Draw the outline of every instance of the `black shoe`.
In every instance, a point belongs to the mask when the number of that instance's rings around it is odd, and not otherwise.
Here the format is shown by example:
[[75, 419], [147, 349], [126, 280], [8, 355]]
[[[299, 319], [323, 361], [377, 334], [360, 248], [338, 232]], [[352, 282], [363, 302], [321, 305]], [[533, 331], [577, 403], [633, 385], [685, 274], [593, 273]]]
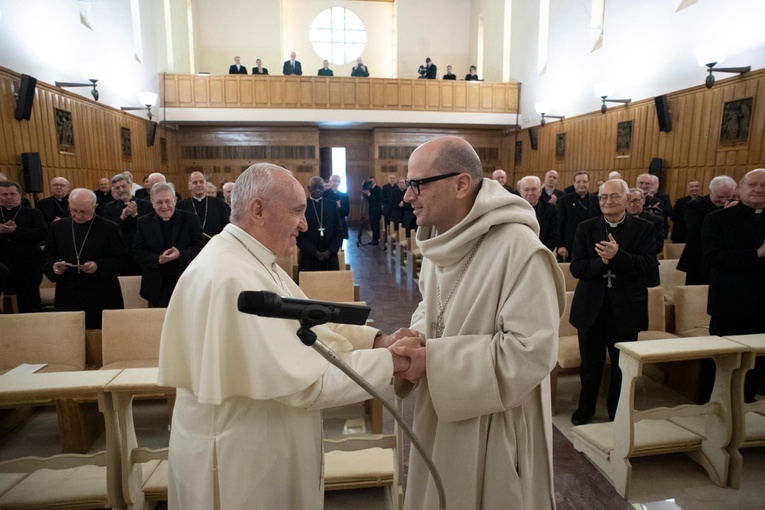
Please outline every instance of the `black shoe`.
[[572, 424], [576, 426], [588, 424], [590, 417], [586, 416], [582, 410], [578, 409], [572, 414], [571, 420]]

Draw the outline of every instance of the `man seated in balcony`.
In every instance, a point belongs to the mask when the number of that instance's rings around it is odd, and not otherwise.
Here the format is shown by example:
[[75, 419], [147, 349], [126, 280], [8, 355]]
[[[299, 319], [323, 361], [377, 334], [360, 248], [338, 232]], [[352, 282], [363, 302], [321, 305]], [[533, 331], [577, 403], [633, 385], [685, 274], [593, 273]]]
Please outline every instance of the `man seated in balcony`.
[[263, 67], [261, 59], [256, 59], [256, 67], [252, 67], [252, 74], [255, 75], [268, 75], [268, 69], [264, 67]]
[[465, 81], [479, 81], [479, 77], [477, 75], [477, 70], [476, 66], [470, 66], [469, 71], [469, 72], [465, 77]]
[[447, 65], [447, 73], [443, 76], [443, 80], [456, 80], [456, 76], [457, 75], [453, 74], [452, 67], [451, 65]]
[[296, 60], [296, 54], [294, 51], [290, 53], [290, 59], [284, 62], [283, 67], [283, 75], [293, 75], [302, 76], [302, 69], [301, 62]]
[[248, 74], [245, 66], [241, 65], [239, 55], [234, 57], [235, 64], [231, 65], [229, 69], [229, 74]]
[[328, 60], [324, 60], [323, 62], [323, 66], [322, 68], [318, 70], [318, 76], [332, 76], [334, 75], [333, 70], [329, 69], [329, 64]]
[[363, 64], [362, 57], [357, 57], [357, 65], [353, 67], [351, 75], [353, 77], [369, 77], [369, 74], [367, 66]]

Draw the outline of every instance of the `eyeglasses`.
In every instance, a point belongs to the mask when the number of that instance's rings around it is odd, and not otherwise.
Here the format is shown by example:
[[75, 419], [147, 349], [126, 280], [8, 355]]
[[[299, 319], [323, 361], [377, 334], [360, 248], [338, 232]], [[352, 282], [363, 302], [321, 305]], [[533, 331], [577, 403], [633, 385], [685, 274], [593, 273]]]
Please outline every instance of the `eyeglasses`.
[[459, 175], [459, 173], [454, 172], [446, 174], [422, 179], [405, 180], [406, 187], [411, 188], [413, 194], [419, 196], [421, 192], [420, 187], [421, 185], [452, 177]]
[[622, 194], [613, 194], [609, 195], [600, 195], [599, 200], [601, 202], [605, 202], [608, 200], [617, 201], [624, 197], [624, 195]]

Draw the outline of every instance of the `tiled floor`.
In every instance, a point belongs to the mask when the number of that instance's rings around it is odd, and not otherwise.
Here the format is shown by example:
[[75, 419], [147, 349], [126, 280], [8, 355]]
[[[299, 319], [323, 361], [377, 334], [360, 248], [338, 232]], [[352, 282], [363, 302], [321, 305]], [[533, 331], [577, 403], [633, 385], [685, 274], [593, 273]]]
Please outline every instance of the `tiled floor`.
[[[610, 484], [584, 456], [575, 451], [570, 441], [571, 431], [570, 417], [578, 396], [578, 377], [576, 373], [561, 374], [558, 385], [558, 413], [554, 418], [554, 463], [557, 505], [559, 510], [600, 509], [608, 510], [633, 508], [654, 510], [689, 509], [765, 509], [765, 484], [762, 480], [765, 469], [765, 448], [744, 450], [744, 475], [741, 490], [716, 487], [702, 468], [682, 454], [633, 459], [632, 497], [629, 502], [618, 496]], [[360, 286], [361, 299], [370, 304], [375, 325], [386, 331], [407, 325], [412, 312], [420, 299], [418, 288], [389, 256], [379, 247], [365, 246], [357, 247], [353, 244], [347, 247], [349, 263]], [[20, 427], [0, 437], [0, 461], [17, 456], [20, 452], [37, 455], [50, 455], [58, 452], [58, 438], [56, 416], [49, 408], [37, 412]], [[136, 425], [142, 445], [158, 447], [168, 444], [167, 417], [162, 404], [139, 402], [136, 409]], [[327, 492], [324, 506], [329, 510], [382, 510], [388, 508], [386, 493], [380, 488], [352, 491]], [[324, 422], [327, 436], [336, 437], [343, 434], [345, 419], [364, 415], [361, 405], [325, 412]], [[638, 399], [669, 404], [680, 402], [682, 398], [646, 379], [641, 379], [638, 386]], [[413, 399], [405, 401], [405, 416], [411, 424]], [[386, 412], [384, 422], [385, 433], [393, 430], [392, 419]], [[605, 420], [605, 408], [600, 408], [595, 420]], [[103, 438], [94, 445], [94, 451], [103, 448]]]

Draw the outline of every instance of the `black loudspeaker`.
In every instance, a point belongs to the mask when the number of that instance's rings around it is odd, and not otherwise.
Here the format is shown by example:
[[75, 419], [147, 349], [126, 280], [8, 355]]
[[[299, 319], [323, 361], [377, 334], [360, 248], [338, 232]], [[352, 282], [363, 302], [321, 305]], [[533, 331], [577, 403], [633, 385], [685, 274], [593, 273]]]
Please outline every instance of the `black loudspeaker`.
[[535, 131], [533, 128], [529, 128], [528, 132], [529, 134], [530, 145], [532, 150], [537, 150], [538, 145], [537, 136]]
[[663, 183], [663, 159], [659, 158], [652, 158], [651, 162], [649, 166], [649, 174], [657, 176], [660, 182]]
[[663, 95], [655, 97], [655, 104], [658, 123], [660, 131], [669, 132], [672, 130], [671, 114], [668, 99], [666, 95]]
[[16, 120], [30, 120], [34, 99], [37, 79], [26, 74], [22, 74], [15, 109], [15, 116]]
[[22, 153], [21, 156], [23, 170], [24, 184], [25, 191], [31, 193], [39, 193], [43, 191], [43, 178], [42, 169], [39, 152], [32, 152], [28, 153]]
[[147, 146], [152, 147], [154, 143], [157, 130], [159, 124], [155, 122], [150, 122], [147, 128]]

